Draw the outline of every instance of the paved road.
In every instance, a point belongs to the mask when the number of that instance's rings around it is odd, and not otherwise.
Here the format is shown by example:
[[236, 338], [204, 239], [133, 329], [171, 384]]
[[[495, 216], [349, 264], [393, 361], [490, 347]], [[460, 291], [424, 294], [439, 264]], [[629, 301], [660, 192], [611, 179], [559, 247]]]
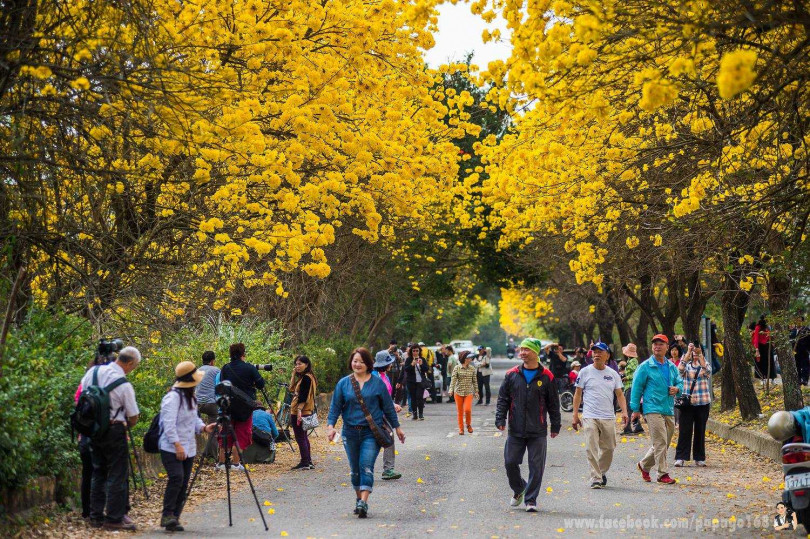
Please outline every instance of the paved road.
[[[530, 514], [508, 506], [510, 496], [502, 461], [504, 438], [494, 427], [494, 396], [492, 406], [474, 406], [474, 435], [458, 436], [455, 424], [455, 407], [447, 404], [427, 405], [424, 422], [403, 421], [407, 439], [405, 446], [399, 446], [396, 468], [404, 474], [400, 481], [377, 481], [370, 502], [370, 519], [362, 521], [353, 516], [354, 496], [349, 485], [348, 467], [341, 445], [330, 445], [327, 453], [316, 458], [318, 469], [311, 472], [289, 472], [272, 484], [257, 484], [260, 501], [270, 500], [275, 513], [267, 516], [271, 536], [310, 537], [347, 537], [371, 534], [378, 537], [413, 537], [431, 534], [441, 537], [524, 537], [565, 532], [574, 535], [615, 535], [617, 522], [602, 522], [602, 529], [586, 531], [567, 519], [586, 518], [597, 526], [600, 518], [619, 519], [632, 515], [644, 529], [626, 527], [625, 535], [687, 534], [668, 518], [710, 520], [718, 516], [720, 526], [730, 514], [742, 524], [742, 501], [748, 491], [741, 489], [735, 514], [720, 480], [725, 472], [720, 464], [706, 469], [686, 468], [673, 475], [681, 477], [681, 485], [669, 486], [643, 483], [634, 465], [649, 444], [648, 438], [628, 439], [619, 444], [607, 490], [587, 489], [587, 465], [582, 435], [569, 430], [570, 414], [563, 414], [563, 431], [557, 439], [549, 440], [546, 475], [538, 502], [540, 513]], [[228, 528], [225, 501], [217, 501], [184, 515], [185, 528], [197, 536], [265, 536], [249, 490], [235, 494], [234, 528]], [[497, 360], [493, 388], [496, 393], [506, 369], [517, 362]], [[748, 500], [746, 511], [773, 506], [772, 500]], [[377, 478], [382, 468], [382, 458], [377, 461]], [[581, 520], [579, 526], [592, 525]], [[763, 473], [753, 469], [752, 476]], [[717, 533], [729, 533], [720, 527]]]

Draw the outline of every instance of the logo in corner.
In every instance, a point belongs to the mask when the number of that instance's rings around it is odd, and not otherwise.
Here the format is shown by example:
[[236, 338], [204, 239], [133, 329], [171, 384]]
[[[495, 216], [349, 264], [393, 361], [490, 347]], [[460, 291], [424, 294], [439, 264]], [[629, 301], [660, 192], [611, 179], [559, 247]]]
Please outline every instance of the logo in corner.
[[537, 382], [537, 386], [540, 387], [543, 385], [542, 380], [538, 380]]

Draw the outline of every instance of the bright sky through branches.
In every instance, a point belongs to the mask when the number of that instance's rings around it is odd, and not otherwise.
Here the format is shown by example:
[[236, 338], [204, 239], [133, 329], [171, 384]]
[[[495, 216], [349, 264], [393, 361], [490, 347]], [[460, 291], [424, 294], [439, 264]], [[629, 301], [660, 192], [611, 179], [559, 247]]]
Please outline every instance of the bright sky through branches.
[[[443, 4], [439, 7], [438, 32], [434, 34], [436, 45], [430, 50], [425, 52], [425, 59], [429, 66], [434, 68], [450, 61], [461, 61], [467, 52], [471, 51], [475, 53], [473, 62], [482, 69], [486, 69], [488, 63], [496, 59], [506, 60], [510, 54], [509, 33], [504, 20], [497, 18], [490, 26], [478, 16], [472, 14], [468, 3], [459, 2], [455, 5], [448, 3]], [[482, 33], [486, 28], [493, 32], [496, 28], [500, 29], [502, 37], [499, 43], [491, 42], [484, 44], [481, 38]]]

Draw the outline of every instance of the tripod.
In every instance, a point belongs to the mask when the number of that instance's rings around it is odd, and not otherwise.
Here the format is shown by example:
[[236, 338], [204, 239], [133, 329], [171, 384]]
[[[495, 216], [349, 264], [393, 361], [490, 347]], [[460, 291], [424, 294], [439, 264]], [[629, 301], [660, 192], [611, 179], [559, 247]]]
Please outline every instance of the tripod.
[[[220, 412], [216, 422], [218, 430], [217, 439], [224, 449], [225, 457], [224, 461], [226, 476], [227, 497], [228, 505], [229, 526], [232, 526], [232, 515], [230, 473], [232, 448], [236, 448], [237, 454], [242, 462], [242, 454], [236, 442], [236, 437], [230, 416]], [[202, 468], [205, 457], [203, 452], [198, 460], [197, 468], [194, 473], [187, 489], [181, 508], [181, 512], [190, 494], [199, 473]], [[269, 530], [254, 487], [247, 469], [243, 464], [244, 472], [266, 531]], [[228, 441], [229, 437], [234, 443], [229, 446]]]
[[128, 441], [128, 445], [131, 444], [131, 452], [129, 455], [129, 466], [133, 483], [134, 490], [138, 491], [138, 479], [135, 470], [135, 466], [133, 466], [133, 456], [134, 458], [134, 462], [140, 474], [140, 478], [143, 488], [144, 495], [146, 500], [149, 500], [149, 495], [145, 481], [142, 467], [139, 460], [129, 424], [126, 423]]
[[262, 395], [263, 395], [267, 404], [273, 412], [277, 428], [279, 429], [279, 433], [283, 431], [287, 442], [292, 452], [296, 452], [291, 442], [290, 436], [287, 430], [289, 426], [290, 414], [290, 408], [289, 403], [291, 402], [292, 396], [289, 392], [289, 388], [288, 384], [277, 382], [279, 389], [279, 396], [282, 388], [286, 389], [285, 397], [283, 401], [281, 401], [278, 412], [275, 411], [271, 401], [265, 389], [261, 388]]

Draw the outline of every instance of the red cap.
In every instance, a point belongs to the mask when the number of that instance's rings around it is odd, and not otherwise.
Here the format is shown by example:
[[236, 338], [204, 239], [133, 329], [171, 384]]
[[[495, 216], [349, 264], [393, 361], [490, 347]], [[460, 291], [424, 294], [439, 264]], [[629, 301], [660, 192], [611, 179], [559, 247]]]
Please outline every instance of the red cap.
[[659, 340], [667, 344], [669, 343], [668, 337], [666, 335], [662, 334], [657, 334], [652, 338], [652, 342], [654, 342], [657, 340]]

